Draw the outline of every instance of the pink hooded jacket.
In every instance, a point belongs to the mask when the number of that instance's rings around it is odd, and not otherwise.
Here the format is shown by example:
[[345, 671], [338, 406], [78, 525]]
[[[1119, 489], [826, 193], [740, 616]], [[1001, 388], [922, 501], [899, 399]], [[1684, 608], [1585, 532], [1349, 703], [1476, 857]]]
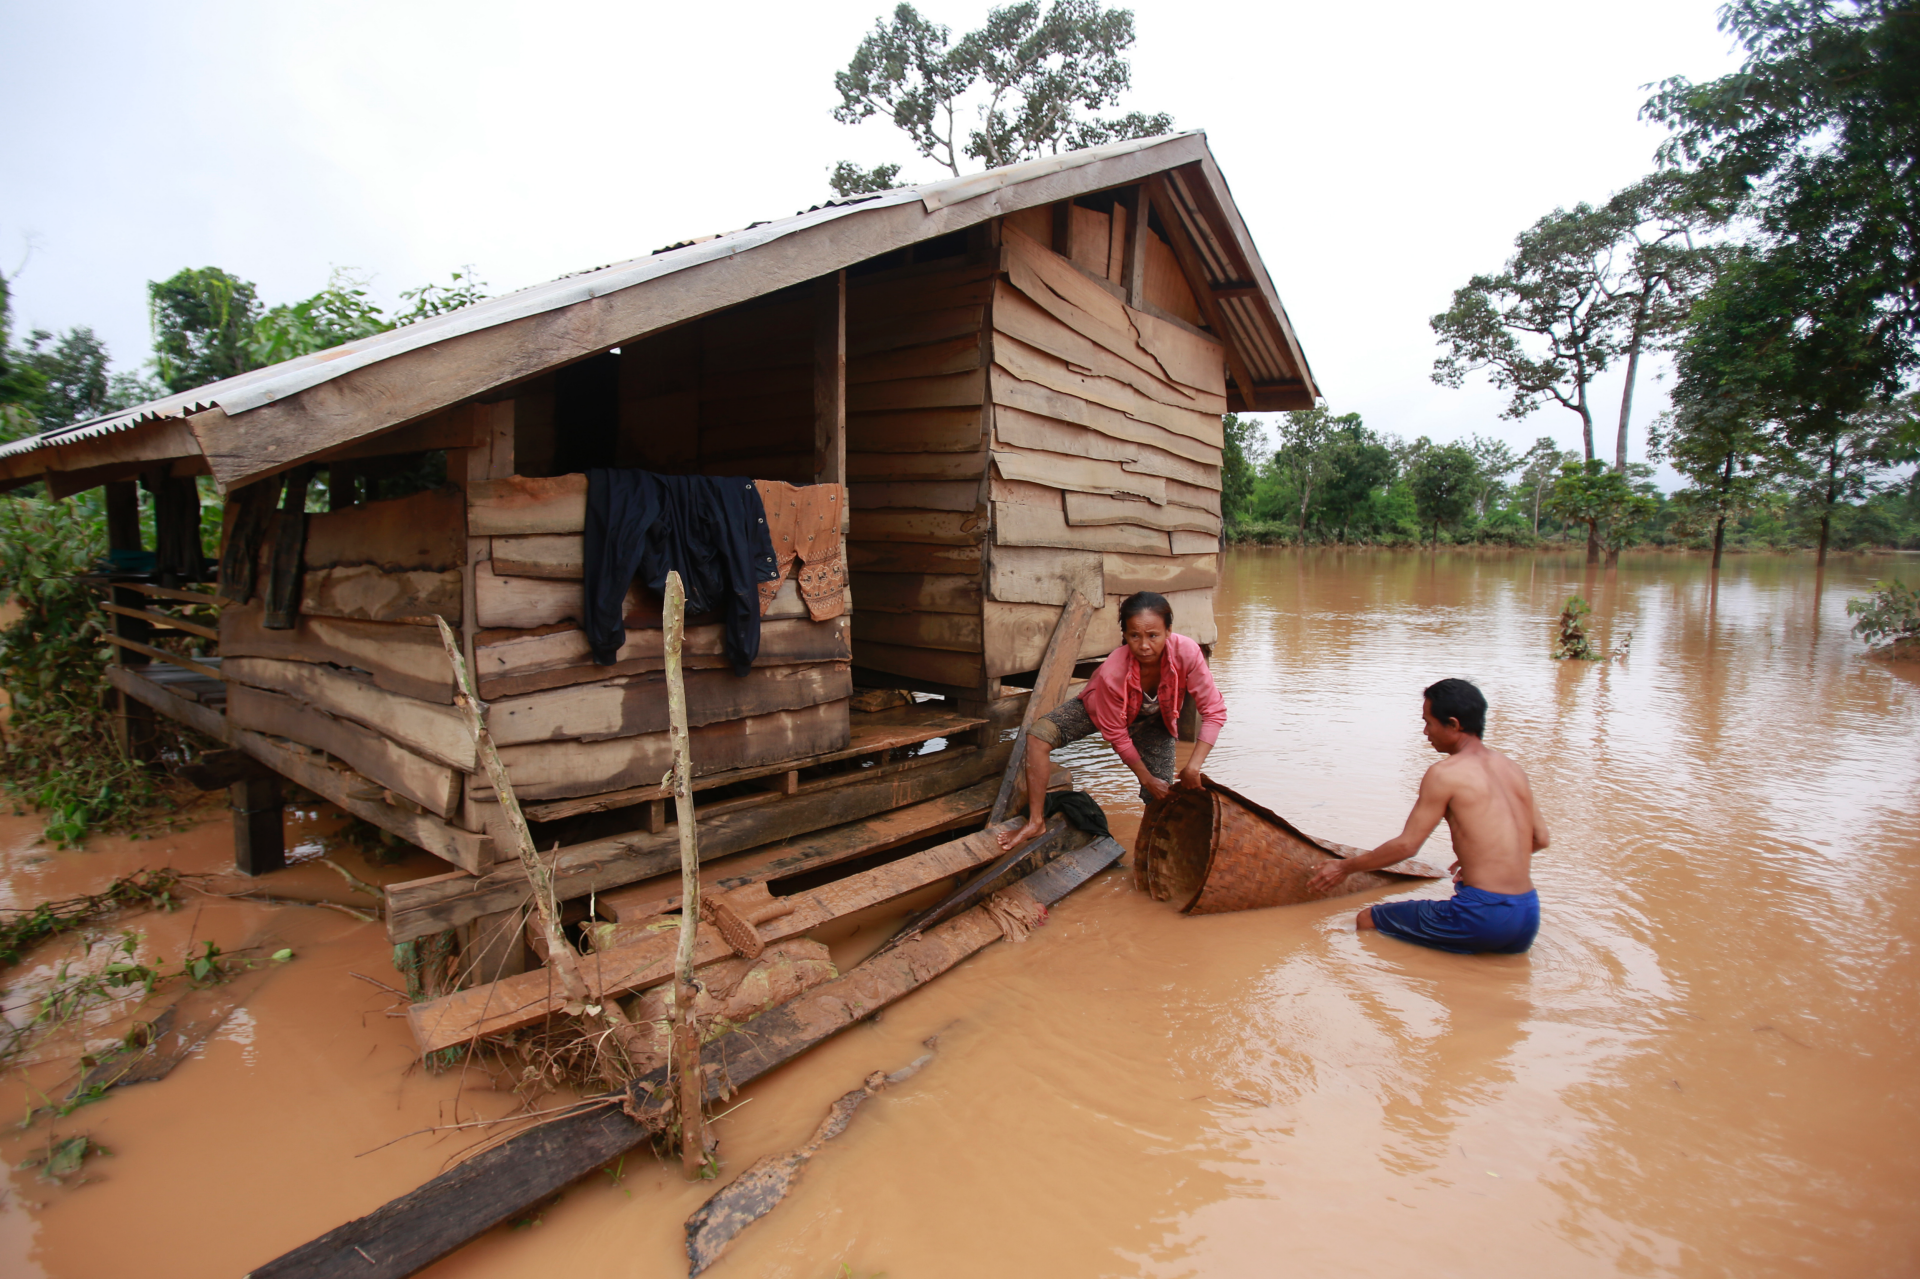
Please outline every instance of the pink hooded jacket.
[[[1199, 644], [1187, 636], [1170, 632], [1162, 658], [1158, 696], [1160, 713], [1170, 734], [1177, 735], [1179, 717], [1187, 692], [1195, 696], [1201, 719], [1197, 740], [1213, 745], [1226, 722], [1226, 705], [1214, 682]], [[1119, 756], [1131, 766], [1140, 756], [1127, 731], [1144, 703], [1139, 664], [1125, 645], [1112, 651], [1079, 694], [1091, 720]]]

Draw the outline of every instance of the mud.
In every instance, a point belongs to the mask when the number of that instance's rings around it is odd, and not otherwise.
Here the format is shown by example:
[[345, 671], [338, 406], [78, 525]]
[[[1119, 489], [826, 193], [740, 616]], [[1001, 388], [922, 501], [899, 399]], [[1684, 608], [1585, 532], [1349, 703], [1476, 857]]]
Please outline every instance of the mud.
[[[1216, 667], [1233, 718], [1208, 770], [1317, 835], [1368, 846], [1396, 832], [1429, 753], [1418, 731], [1419, 687], [1445, 674], [1476, 678], [1494, 702], [1488, 739], [1529, 768], [1555, 836], [1535, 865], [1546, 921], [1530, 956], [1465, 959], [1353, 932], [1352, 911], [1371, 900], [1445, 894], [1440, 884], [1239, 915], [1182, 918], [1110, 873], [1073, 896], [1021, 947], [1000, 945], [750, 1090], [718, 1125], [729, 1170], [803, 1143], [831, 1101], [940, 1033], [941, 1055], [822, 1151], [785, 1205], [742, 1235], [711, 1275], [758, 1276], [1197, 1275], [1907, 1275], [1920, 1268], [1920, 1228], [1910, 1208], [1920, 1177], [1920, 1043], [1911, 921], [1920, 905], [1920, 664], [1863, 661], [1843, 606], [1889, 563], [1843, 559], [1820, 582], [1800, 558], [1731, 558], [1716, 592], [1695, 559], [1629, 556], [1616, 574], [1588, 573], [1575, 557], [1242, 552], [1226, 557]], [[70, 1189], [10, 1171], [0, 1215], [0, 1274], [232, 1275], [428, 1179], [484, 1128], [386, 1141], [423, 1127], [506, 1114], [518, 1103], [480, 1075], [424, 1075], [390, 996], [350, 973], [398, 984], [380, 928], [325, 909], [198, 898], [181, 912], [102, 924], [143, 930], [147, 951], [176, 959], [193, 939], [235, 946], [266, 936], [297, 951], [204, 1047], [166, 1078], [0, 1140], [10, 1166], [59, 1136], [87, 1133], [108, 1149]], [[712, 1192], [642, 1154], [432, 1268], [434, 1276], [684, 1274], [681, 1221]], [[0, 901], [12, 906], [92, 890], [139, 864], [218, 870], [232, 855], [223, 819], [184, 833], [54, 854], [33, 846], [33, 820], [0, 817]], [[1592, 599], [1601, 647], [1634, 630], [1631, 659], [1607, 666], [1548, 661], [1553, 619], [1573, 591]], [[1069, 761], [1131, 831], [1131, 785], [1095, 743]], [[355, 900], [333, 871], [311, 863], [261, 882], [273, 893]], [[5, 976], [9, 1002], [80, 944], [57, 943]], [[54, 1059], [8, 1084], [19, 1114], [67, 1063]], [[865, 921], [833, 944], [843, 963], [883, 934]], [[423, 873], [349, 862], [368, 880]], [[1445, 863], [1444, 829], [1426, 855]]]

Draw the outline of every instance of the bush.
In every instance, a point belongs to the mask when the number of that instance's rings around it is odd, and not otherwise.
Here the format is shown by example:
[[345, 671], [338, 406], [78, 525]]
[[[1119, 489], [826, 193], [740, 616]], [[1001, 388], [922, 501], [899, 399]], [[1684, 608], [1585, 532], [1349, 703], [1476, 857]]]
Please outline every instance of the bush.
[[1850, 599], [1847, 604], [1848, 614], [1857, 617], [1852, 630], [1871, 646], [1883, 640], [1902, 649], [1920, 648], [1920, 591], [1899, 582], [1876, 582], [1874, 594], [1864, 599]]
[[[76, 846], [94, 828], [124, 828], [162, 809], [176, 808], [179, 790], [121, 751], [105, 694], [104, 670], [112, 654], [94, 592], [75, 578], [91, 569], [105, 550], [104, 515], [83, 499], [0, 498], [0, 596], [19, 608], [19, 616], [0, 633], [0, 681], [11, 701], [0, 765], [0, 785], [15, 802], [31, 804], [46, 816], [45, 837], [57, 846]], [[163, 748], [183, 758], [187, 749], [180, 733], [163, 719]]]

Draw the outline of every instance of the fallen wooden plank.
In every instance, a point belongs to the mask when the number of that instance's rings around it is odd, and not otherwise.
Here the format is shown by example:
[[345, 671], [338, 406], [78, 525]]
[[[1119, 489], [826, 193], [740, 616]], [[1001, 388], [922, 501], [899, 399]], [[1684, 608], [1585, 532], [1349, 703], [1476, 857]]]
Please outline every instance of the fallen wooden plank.
[[[717, 860], [702, 868], [702, 883], [717, 893], [828, 867], [850, 859], [886, 851], [916, 839], [984, 821], [997, 789], [997, 782], [989, 779], [944, 796], [753, 851]], [[623, 924], [679, 908], [679, 885], [670, 877], [662, 877], [597, 895], [597, 912]]]
[[[995, 860], [1003, 854], [991, 828], [784, 899], [792, 911], [758, 926], [759, 938], [768, 943], [802, 934], [854, 912], [876, 906]], [[408, 1021], [420, 1053], [425, 1055], [487, 1035], [503, 1034], [536, 1023], [560, 1012], [569, 1000], [546, 970], [534, 970], [409, 1006]], [[665, 981], [673, 977], [677, 938], [660, 932], [641, 932], [634, 926], [614, 925], [613, 944], [586, 957], [580, 968], [593, 998], [603, 1000]], [[703, 922], [697, 927], [694, 964], [711, 963], [733, 952], [715, 927]]]
[[[896, 775], [817, 794], [792, 796], [777, 804], [726, 813], [699, 824], [699, 840], [703, 861], [742, 852], [946, 794], [1000, 772], [1008, 748], [999, 746]], [[520, 906], [529, 900], [526, 880], [514, 867], [478, 875], [446, 875], [385, 886], [389, 939], [397, 944]], [[677, 833], [637, 832], [563, 848], [554, 859], [557, 895], [564, 901], [627, 885], [673, 870], [678, 864]]]
[[[612, 1104], [567, 1115], [502, 1142], [397, 1199], [249, 1272], [253, 1279], [401, 1279], [650, 1139], [650, 1128]], [[877, 957], [702, 1047], [708, 1101], [728, 1095], [914, 990], [1003, 937], [1000, 927], [983, 908], [975, 908], [888, 954]], [[1023, 880], [1019, 889], [1042, 906], [1051, 906], [1117, 860], [1125, 850], [1104, 838], [1060, 858]], [[629, 1095], [642, 1114], [666, 1082], [664, 1071], [638, 1081]]]
[[1076, 591], [1070, 593], [1064, 606], [1060, 609], [1038, 666], [1036, 682], [1023, 710], [1021, 721], [991, 815], [991, 821], [1003, 821], [1026, 794], [1027, 744], [1031, 727], [1040, 716], [1051, 712], [1064, 702], [1080, 650], [1085, 646], [1096, 603]]

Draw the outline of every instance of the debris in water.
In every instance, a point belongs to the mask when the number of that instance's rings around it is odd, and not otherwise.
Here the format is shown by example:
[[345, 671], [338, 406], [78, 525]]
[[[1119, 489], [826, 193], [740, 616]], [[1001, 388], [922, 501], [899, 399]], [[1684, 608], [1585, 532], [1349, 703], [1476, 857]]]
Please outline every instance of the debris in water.
[[762, 1157], [689, 1217], [685, 1224], [691, 1276], [700, 1274], [718, 1259], [740, 1232], [775, 1208], [789, 1193], [800, 1172], [824, 1144], [845, 1130], [859, 1106], [883, 1089], [911, 1077], [933, 1059], [936, 1037], [925, 1041], [930, 1051], [892, 1075], [877, 1071], [869, 1075], [862, 1087], [839, 1097], [808, 1143], [790, 1152]]
[[[95, 1155], [106, 1155], [112, 1152], [94, 1142], [86, 1134], [57, 1140], [50, 1137], [44, 1154], [18, 1164], [19, 1170], [39, 1167], [39, 1180], [52, 1184], [67, 1184], [67, 1179], [80, 1172], [86, 1159]], [[76, 1184], [83, 1184], [87, 1179], [83, 1177]]]
[[43, 902], [28, 910], [0, 912], [6, 918], [0, 918], [0, 965], [18, 962], [29, 948], [46, 939], [129, 908], [171, 910], [180, 902], [174, 891], [181, 883], [206, 878], [163, 867], [139, 870], [114, 880], [103, 892], [55, 901]]

